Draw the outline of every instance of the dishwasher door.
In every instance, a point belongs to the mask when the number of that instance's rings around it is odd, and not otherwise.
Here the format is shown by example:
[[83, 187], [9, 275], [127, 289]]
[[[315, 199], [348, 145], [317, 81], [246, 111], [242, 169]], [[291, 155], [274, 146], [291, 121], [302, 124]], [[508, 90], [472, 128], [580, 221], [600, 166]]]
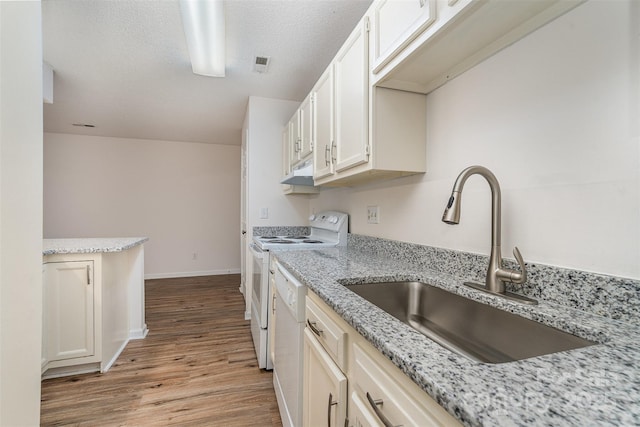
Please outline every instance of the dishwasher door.
[[274, 373], [273, 380], [283, 425], [296, 427], [302, 425], [302, 353], [304, 322], [299, 319], [298, 310], [299, 304], [304, 310], [304, 301], [306, 288], [285, 272], [284, 275], [279, 265], [275, 272], [276, 288], [276, 306], [275, 343]]

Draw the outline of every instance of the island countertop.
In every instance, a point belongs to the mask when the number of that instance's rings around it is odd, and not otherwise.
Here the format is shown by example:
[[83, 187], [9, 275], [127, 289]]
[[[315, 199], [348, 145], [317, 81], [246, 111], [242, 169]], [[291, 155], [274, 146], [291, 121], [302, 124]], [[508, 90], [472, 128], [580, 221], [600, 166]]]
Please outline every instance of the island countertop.
[[149, 240], [148, 237], [117, 237], [115, 238], [72, 238], [50, 239], [43, 239], [43, 255], [64, 254], [97, 253], [118, 252], [128, 250]]
[[[461, 286], [460, 278], [429, 269], [410, 261], [400, 262], [353, 248], [346, 247], [321, 250], [293, 251], [274, 251], [278, 261], [308, 288], [319, 296], [366, 339], [397, 366], [419, 386], [465, 426], [586, 426], [590, 425], [625, 426], [640, 425], [640, 328], [633, 322], [620, 321], [542, 300], [537, 306], [526, 306]], [[594, 346], [501, 364], [477, 363], [447, 350], [347, 289], [344, 284], [404, 280], [425, 282], [597, 342]]]

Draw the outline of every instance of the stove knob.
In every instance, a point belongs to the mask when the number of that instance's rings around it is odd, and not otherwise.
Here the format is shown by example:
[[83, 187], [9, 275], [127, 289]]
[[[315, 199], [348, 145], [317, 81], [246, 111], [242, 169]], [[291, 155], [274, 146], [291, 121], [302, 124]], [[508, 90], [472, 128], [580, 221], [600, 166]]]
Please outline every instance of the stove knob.
[[333, 224], [337, 224], [338, 220], [338, 217], [336, 216], [330, 216], [328, 219], [329, 222]]
[[314, 221], [316, 218], [315, 214], [311, 214], [313, 215], [309, 216], [309, 221]]

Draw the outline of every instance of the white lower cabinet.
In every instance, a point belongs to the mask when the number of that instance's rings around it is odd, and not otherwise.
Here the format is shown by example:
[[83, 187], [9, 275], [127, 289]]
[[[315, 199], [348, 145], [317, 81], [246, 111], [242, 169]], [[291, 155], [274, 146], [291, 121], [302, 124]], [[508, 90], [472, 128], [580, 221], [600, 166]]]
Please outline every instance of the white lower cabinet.
[[47, 255], [43, 257], [43, 316], [41, 369], [43, 379], [91, 372], [106, 372], [114, 363], [130, 339], [145, 338], [147, 331], [144, 312], [144, 254], [142, 244], [124, 251], [104, 253], [66, 253]]
[[304, 336], [304, 367], [303, 394], [304, 398], [303, 405], [303, 425], [307, 427], [318, 426], [343, 427], [345, 423], [347, 404], [347, 378], [316, 339], [310, 330], [306, 328]]
[[91, 259], [86, 261], [44, 263], [44, 283], [46, 283], [46, 298], [44, 308], [44, 322], [46, 339], [43, 345], [46, 349], [45, 353], [46, 359], [49, 363], [68, 359], [82, 359], [83, 363], [92, 361], [95, 351], [96, 332], [94, 317], [94, 263]]
[[[348, 426], [352, 427], [385, 426], [460, 426], [459, 422], [384, 356], [315, 294], [307, 291], [307, 327], [305, 331], [303, 417], [305, 426]], [[347, 383], [349, 396], [347, 400]]]

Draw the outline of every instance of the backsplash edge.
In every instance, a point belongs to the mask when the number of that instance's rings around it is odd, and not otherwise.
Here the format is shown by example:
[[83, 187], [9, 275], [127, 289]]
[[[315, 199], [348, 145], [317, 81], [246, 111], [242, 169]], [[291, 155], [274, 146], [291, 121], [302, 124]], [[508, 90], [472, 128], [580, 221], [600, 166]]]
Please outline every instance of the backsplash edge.
[[[509, 291], [536, 299], [550, 302], [621, 321], [636, 321], [640, 316], [640, 280], [631, 279], [535, 263], [525, 263], [528, 275], [527, 282], [523, 285], [506, 284]], [[438, 272], [453, 275], [464, 281], [475, 281], [484, 282], [489, 256], [387, 239], [349, 233], [348, 238], [348, 246], [358, 250], [376, 255], [411, 263]], [[514, 260], [504, 259], [505, 267], [517, 269], [518, 267]]]

